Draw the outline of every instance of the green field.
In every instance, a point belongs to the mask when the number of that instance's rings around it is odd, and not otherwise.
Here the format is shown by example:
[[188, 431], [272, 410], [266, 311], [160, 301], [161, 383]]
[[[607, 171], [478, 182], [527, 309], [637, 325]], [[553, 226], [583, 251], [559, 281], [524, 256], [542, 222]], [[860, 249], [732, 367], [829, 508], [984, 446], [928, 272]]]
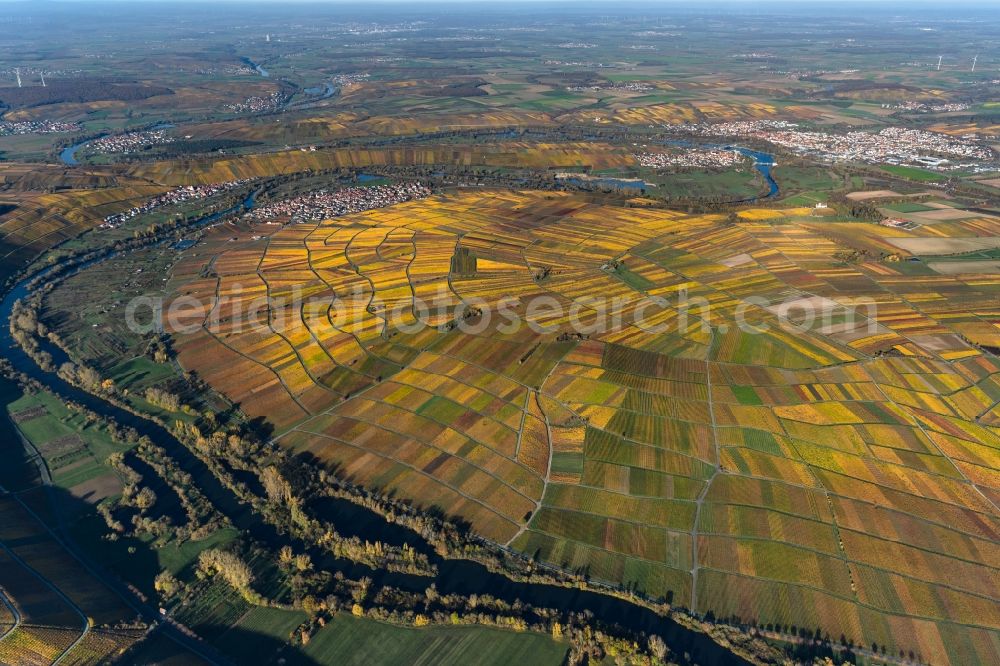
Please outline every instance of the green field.
[[817, 166], [789, 166], [779, 165], [773, 169], [773, 176], [778, 183], [784, 193], [789, 193], [802, 190], [801, 194], [810, 194], [814, 195], [818, 192], [827, 191], [842, 186], [843, 178], [831, 169]]
[[621, 263], [615, 271], [615, 275], [631, 287], [637, 291], [644, 291], [656, 285], [634, 272], [630, 271], [624, 263]]
[[817, 203], [825, 202], [829, 200], [829, 192], [817, 191], [807, 191], [782, 199], [781, 204], [793, 207], [804, 207], [813, 206]]
[[642, 177], [648, 182], [654, 184], [656, 188], [649, 188], [649, 192], [655, 196], [672, 197], [691, 197], [696, 198], [723, 197], [731, 199], [744, 199], [766, 192], [766, 187], [755, 171], [726, 171], [722, 172], [704, 171], [696, 171], [674, 174], [658, 174], [652, 171], [641, 170]]
[[900, 213], [909, 213], [929, 211], [934, 209], [928, 206], [919, 203], [907, 202], [895, 204], [886, 206], [886, 209]]
[[263, 655], [268, 649], [272, 652], [290, 639], [290, 634], [308, 617], [304, 612], [269, 608], [256, 607], [245, 615], [228, 631], [220, 636], [215, 642], [215, 646], [235, 658], [238, 663], [252, 663]]
[[206, 549], [221, 547], [235, 540], [239, 535], [235, 529], [227, 528], [213, 533], [207, 538], [196, 541], [187, 541], [181, 544], [169, 544], [157, 550], [160, 566], [164, 569], [176, 575], [180, 575], [196, 561], [199, 553]]
[[290, 657], [289, 664], [304, 664], [311, 663], [334, 666], [389, 666], [426, 663], [438, 666], [506, 666], [519, 663], [537, 666], [556, 666], [562, 663], [568, 647], [544, 635], [520, 633], [498, 629], [475, 627], [451, 627], [403, 628], [341, 613], [329, 624], [314, 635], [303, 651], [310, 661], [299, 657]]
[[893, 175], [922, 182], [939, 182], [948, 179], [945, 175], [935, 172], [919, 168], [895, 165], [886, 165], [881, 168]]
[[141, 356], [123, 361], [110, 368], [108, 372], [109, 378], [113, 380], [117, 386], [127, 387], [131, 390], [140, 390], [156, 384], [161, 381], [169, 379], [175, 375], [172, 368], [165, 364], [156, 363], [147, 357]]
[[7, 407], [9, 413], [16, 416], [21, 413], [25, 417], [18, 425], [19, 430], [39, 451], [44, 459], [56, 486], [70, 490], [78, 485], [103, 477], [114, 487], [114, 473], [104, 462], [111, 453], [127, 450], [130, 445], [113, 442], [106, 430], [87, 421], [83, 415], [67, 408], [61, 399], [46, 392], [25, 395]]

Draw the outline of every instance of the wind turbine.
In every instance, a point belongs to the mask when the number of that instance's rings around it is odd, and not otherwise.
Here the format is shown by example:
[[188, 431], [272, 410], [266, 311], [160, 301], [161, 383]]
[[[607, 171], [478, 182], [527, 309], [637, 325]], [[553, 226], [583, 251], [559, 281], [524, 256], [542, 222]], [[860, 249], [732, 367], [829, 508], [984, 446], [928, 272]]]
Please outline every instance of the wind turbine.
[[943, 58], [943, 56], [939, 55], [939, 58], [937, 66], [937, 71], [940, 71], [941, 69], [942, 62]]
[[975, 72], [977, 62], [978, 58], [978, 54], [973, 58], [971, 72]]
[[42, 87], [46, 87], [46, 85], [44, 77], [44, 72], [40, 72], [41, 81]]
[[22, 87], [22, 83], [20, 75], [20, 70], [19, 68], [15, 68], [15, 72], [18, 86], [20, 88]]

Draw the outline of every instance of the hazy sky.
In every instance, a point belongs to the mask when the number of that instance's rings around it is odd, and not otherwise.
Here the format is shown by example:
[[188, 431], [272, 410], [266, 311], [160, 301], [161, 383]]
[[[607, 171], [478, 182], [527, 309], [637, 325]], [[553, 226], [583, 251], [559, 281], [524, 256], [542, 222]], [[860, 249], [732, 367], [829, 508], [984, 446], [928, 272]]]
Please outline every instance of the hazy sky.
[[[164, 4], [191, 2], [203, 5], [247, 3], [280, 5], [297, 4], [352, 4], [359, 5], [374, 2], [394, 3], [414, 5], [447, 2], [471, 3], [478, 2], [500, 5], [515, 3], [548, 4], [563, 2], [572, 2], [576, 4], [608, 4], [606, 0], [0, 0], [0, 3], [16, 3], [29, 4], [34, 7], [67, 3], [82, 4], [89, 2], [98, 4], [113, 3], [132, 4], [138, 2]], [[624, 0], [624, 5], [676, 5], [694, 7], [709, 4], [758, 4], [828, 5], [835, 6], [845, 3], [868, 4], [928, 5], [941, 6], [939, 0]], [[948, 2], [950, 6], [961, 5], [997, 6], [1000, 13], [999, 0], [959, 0], [955, 2]]]

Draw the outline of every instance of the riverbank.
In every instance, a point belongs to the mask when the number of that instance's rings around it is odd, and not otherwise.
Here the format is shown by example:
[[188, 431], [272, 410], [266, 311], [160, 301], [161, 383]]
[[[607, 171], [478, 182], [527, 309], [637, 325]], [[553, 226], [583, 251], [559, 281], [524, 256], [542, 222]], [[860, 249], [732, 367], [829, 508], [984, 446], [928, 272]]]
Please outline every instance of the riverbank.
[[76, 153], [87, 145], [94, 141], [107, 135], [106, 133], [102, 133], [84, 141], [76, 143], [63, 149], [59, 154], [59, 158], [62, 163], [68, 166], [74, 166], [79, 165], [79, 161], [76, 158]]
[[777, 197], [780, 192], [780, 188], [772, 173], [772, 168], [777, 165], [773, 154], [732, 144], [698, 143], [683, 139], [667, 139], [660, 141], [663, 145], [686, 148], [700, 148], [704, 149], [734, 151], [752, 160], [754, 169], [762, 176], [768, 188], [767, 194], [735, 200], [727, 203], [736, 204], [747, 204]]
[[[64, 165], [71, 166], [78, 166], [80, 163], [76, 156], [77, 152], [94, 142], [106, 137], [110, 136], [110, 132], [101, 132], [95, 136], [71, 145], [61, 150], [59, 154], [59, 159]], [[155, 131], [169, 129], [174, 127], [174, 123], [162, 122], [148, 127], [148, 131]], [[138, 131], [134, 129], [129, 131]]]
[[248, 57], [243, 57], [242, 60], [244, 63], [256, 70], [259, 75], [264, 78], [269, 78], [270, 76], [269, 72], [265, 69], [260, 64], [256, 63]]

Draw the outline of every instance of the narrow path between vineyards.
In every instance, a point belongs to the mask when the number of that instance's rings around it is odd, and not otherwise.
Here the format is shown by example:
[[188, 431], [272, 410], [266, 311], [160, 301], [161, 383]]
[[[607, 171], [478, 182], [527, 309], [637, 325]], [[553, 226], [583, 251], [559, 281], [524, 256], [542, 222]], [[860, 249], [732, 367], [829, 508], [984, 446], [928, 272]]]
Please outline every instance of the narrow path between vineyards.
[[0, 590], [0, 601], [8, 610], [11, 614], [13, 619], [13, 625], [0, 635], [0, 642], [18, 628], [22, 622], [22, 616], [15, 606], [4, 594], [2, 590]]

